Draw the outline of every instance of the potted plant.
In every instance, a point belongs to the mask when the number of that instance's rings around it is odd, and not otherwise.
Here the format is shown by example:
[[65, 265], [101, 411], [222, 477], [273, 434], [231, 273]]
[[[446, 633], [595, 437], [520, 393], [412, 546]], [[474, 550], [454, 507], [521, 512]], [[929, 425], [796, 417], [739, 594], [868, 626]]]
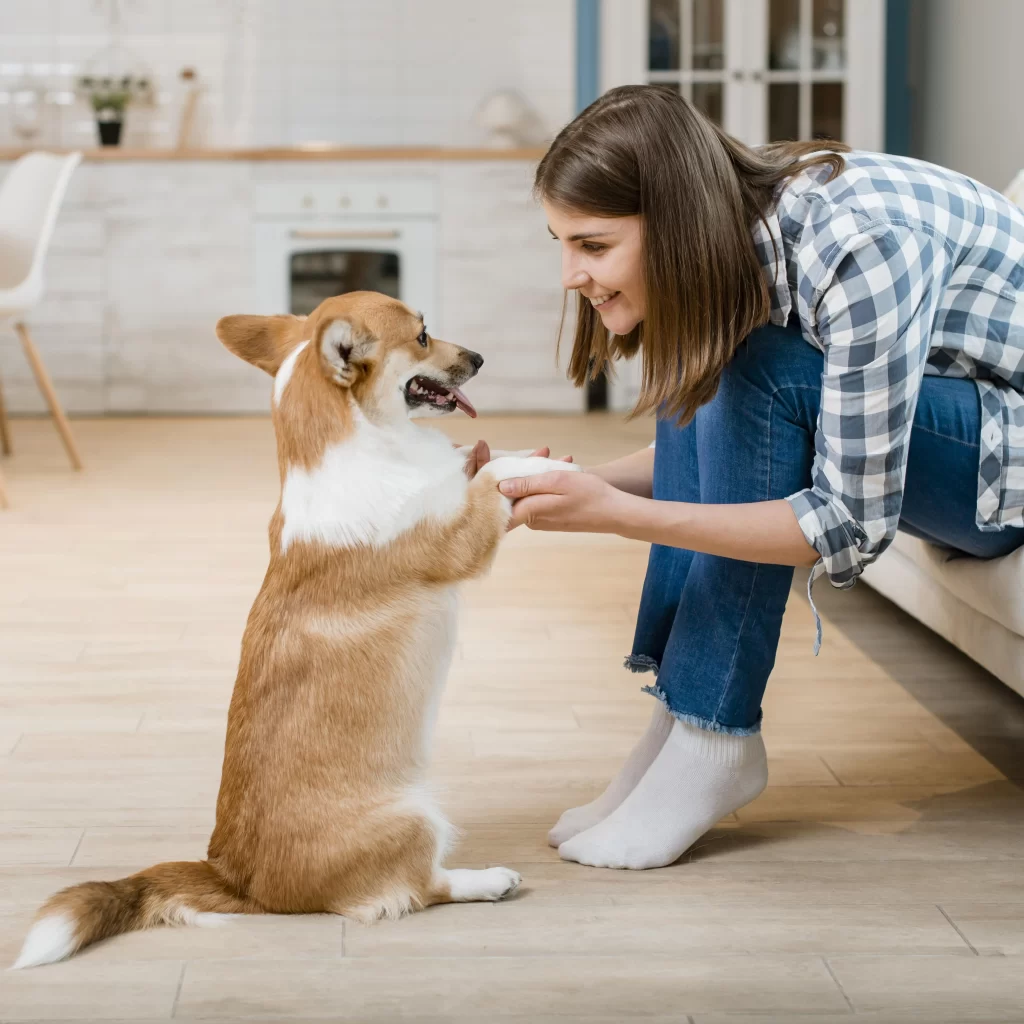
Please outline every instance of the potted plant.
[[82, 76], [79, 80], [79, 91], [90, 103], [95, 114], [100, 142], [102, 146], [114, 146], [119, 145], [125, 110], [132, 102], [151, 99], [151, 83], [147, 78], [127, 75], [117, 76]]

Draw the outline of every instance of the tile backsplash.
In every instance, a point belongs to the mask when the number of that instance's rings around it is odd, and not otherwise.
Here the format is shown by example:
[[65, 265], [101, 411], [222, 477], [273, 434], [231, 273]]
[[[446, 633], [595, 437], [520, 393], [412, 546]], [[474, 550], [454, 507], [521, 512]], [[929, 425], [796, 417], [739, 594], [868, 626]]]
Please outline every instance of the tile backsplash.
[[[476, 145], [484, 138], [473, 117], [481, 101], [495, 90], [516, 89], [536, 111], [548, 136], [572, 116], [574, 0], [139, 0], [0, 0], [0, 145], [93, 146], [95, 130], [89, 108], [73, 94], [76, 77], [89, 69], [103, 70], [113, 44], [117, 68], [149, 74], [157, 86], [154, 106], [130, 108], [124, 144], [162, 147], [174, 144], [184, 92], [179, 75], [184, 67], [196, 68], [202, 86], [195, 140], [205, 146], [275, 146], [317, 141], [351, 145]], [[18, 137], [15, 108], [33, 89], [44, 93], [42, 128], [34, 138]], [[115, 6], [117, 29], [110, 27]]]

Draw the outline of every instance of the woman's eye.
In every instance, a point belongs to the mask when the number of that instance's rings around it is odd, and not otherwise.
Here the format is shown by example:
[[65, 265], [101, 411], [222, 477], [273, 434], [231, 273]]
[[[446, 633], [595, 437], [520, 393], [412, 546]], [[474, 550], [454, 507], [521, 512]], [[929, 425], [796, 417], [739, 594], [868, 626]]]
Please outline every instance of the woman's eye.
[[420, 346], [426, 348], [428, 345], [428, 338], [425, 330], [421, 332], [417, 339]]
[[602, 252], [606, 248], [604, 245], [592, 243], [583, 243], [581, 247], [587, 252], [594, 253]]

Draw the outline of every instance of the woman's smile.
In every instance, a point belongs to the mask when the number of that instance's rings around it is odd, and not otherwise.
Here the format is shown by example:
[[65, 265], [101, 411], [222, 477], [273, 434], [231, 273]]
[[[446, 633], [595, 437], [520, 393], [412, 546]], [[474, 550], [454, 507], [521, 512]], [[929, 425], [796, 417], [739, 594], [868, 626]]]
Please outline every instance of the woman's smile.
[[616, 335], [627, 336], [644, 318], [646, 303], [642, 258], [643, 246], [640, 216], [602, 217], [565, 209], [544, 200], [550, 234], [562, 247], [562, 285], [567, 290], [575, 290], [593, 306], [607, 329]]

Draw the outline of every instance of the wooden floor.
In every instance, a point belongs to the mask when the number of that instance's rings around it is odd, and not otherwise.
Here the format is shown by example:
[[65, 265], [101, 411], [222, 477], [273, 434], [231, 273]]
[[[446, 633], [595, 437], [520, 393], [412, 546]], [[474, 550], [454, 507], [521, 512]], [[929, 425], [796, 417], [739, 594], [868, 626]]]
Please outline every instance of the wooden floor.
[[[595, 796], [643, 728], [652, 706], [623, 668], [646, 560], [643, 546], [612, 538], [518, 533], [512, 534], [491, 576], [467, 590], [460, 644], [440, 722], [435, 774], [449, 815], [466, 831], [453, 865], [507, 864], [525, 875], [522, 892], [507, 904], [440, 907], [400, 922], [364, 928], [331, 917], [238, 919], [216, 930], [168, 929], [121, 937], [53, 968], [0, 973], [0, 1020], [279, 1020], [601, 1022], [624, 1021], [919, 1021], [1024, 1020], [1024, 702], [864, 586], [840, 595], [819, 587], [826, 616], [823, 654], [814, 660], [809, 606], [796, 586], [765, 708], [770, 788], [672, 868], [642, 873], [605, 871], [561, 863], [544, 836], [562, 809]], [[265, 420], [79, 421], [86, 472], [71, 474], [49, 423], [15, 421], [15, 457], [3, 460], [13, 509], [0, 514], [0, 962], [13, 960], [37, 904], [60, 885], [124, 875], [160, 860], [202, 857], [211, 826], [225, 716], [244, 618], [266, 567], [265, 527], [277, 493], [270, 430]], [[462, 440], [482, 434], [502, 448], [547, 442], [590, 463], [646, 444], [651, 428], [603, 418], [452, 420], [448, 428]]]

